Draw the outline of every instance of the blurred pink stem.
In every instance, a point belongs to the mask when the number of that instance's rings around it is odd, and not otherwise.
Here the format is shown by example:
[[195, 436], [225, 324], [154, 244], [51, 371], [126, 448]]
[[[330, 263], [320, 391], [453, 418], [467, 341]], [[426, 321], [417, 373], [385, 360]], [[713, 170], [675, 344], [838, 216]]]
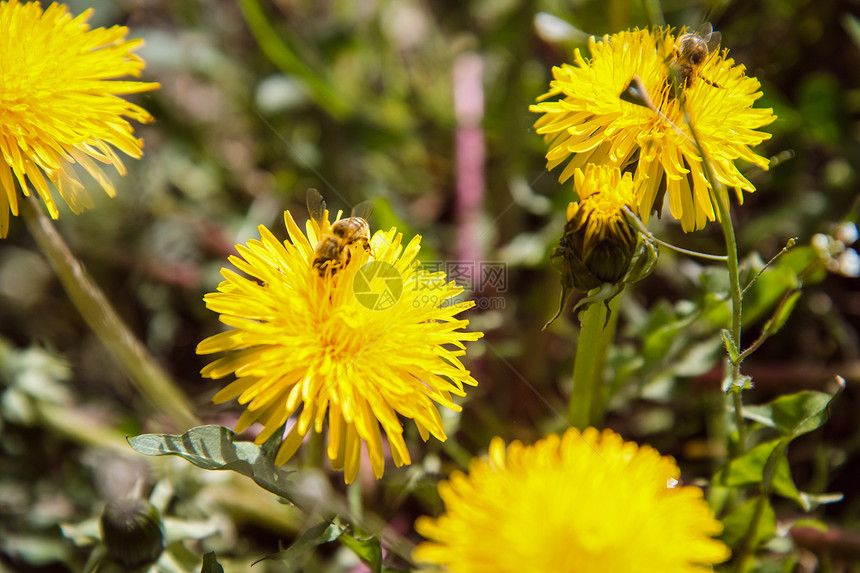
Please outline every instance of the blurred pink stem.
[[453, 67], [453, 90], [455, 114], [457, 122], [455, 143], [457, 183], [456, 190], [457, 256], [471, 274], [471, 284], [475, 284], [477, 262], [484, 260], [483, 238], [480, 229], [480, 223], [485, 191], [485, 148], [482, 124], [484, 113], [484, 97], [482, 77], [483, 69], [482, 59], [476, 53], [467, 53], [458, 57]]

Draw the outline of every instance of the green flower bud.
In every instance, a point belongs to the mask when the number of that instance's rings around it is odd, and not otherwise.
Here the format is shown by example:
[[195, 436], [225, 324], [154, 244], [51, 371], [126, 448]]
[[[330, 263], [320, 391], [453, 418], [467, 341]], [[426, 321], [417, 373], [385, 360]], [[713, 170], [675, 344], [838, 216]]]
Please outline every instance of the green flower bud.
[[627, 272], [637, 244], [637, 232], [627, 220], [623, 209], [634, 202], [632, 177], [629, 173], [622, 175], [617, 167], [613, 168], [589, 164], [584, 172], [577, 169], [573, 177], [580, 202], [569, 204], [567, 212], [567, 222], [557, 255], [563, 257], [563, 274], [570, 274], [569, 283], [578, 290], [587, 291], [606, 283], [615, 283], [622, 279]]
[[119, 564], [129, 569], [153, 563], [158, 559], [164, 548], [164, 537], [158, 510], [146, 500], [126, 499], [109, 502], [101, 515], [102, 538], [110, 556]]
[[[650, 272], [656, 259], [656, 248], [645, 239], [628, 220], [624, 207], [634, 205], [635, 198], [631, 173], [622, 175], [618, 167], [590, 164], [584, 170], [575, 169], [574, 179], [579, 201], [569, 204], [564, 234], [552, 256], [553, 263], [562, 275], [562, 307], [571, 289], [586, 292], [601, 288], [596, 300], [606, 302], [622, 290], [626, 283], [638, 281]], [[547, 326], [561, 313], [561, 309]], [[592, 301], [592, 297], [587, 297], [588, 304]]]

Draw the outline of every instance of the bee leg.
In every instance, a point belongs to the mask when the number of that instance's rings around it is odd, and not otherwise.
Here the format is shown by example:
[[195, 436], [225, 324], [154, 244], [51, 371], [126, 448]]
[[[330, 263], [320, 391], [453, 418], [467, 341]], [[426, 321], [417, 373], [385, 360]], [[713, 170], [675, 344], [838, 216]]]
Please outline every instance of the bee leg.
[[703, 76], [699, 76], [700, 78], [708, 84], [716, 88], [721, 88], [721, 90], [723, 86], [715, 82], [714, 82]]

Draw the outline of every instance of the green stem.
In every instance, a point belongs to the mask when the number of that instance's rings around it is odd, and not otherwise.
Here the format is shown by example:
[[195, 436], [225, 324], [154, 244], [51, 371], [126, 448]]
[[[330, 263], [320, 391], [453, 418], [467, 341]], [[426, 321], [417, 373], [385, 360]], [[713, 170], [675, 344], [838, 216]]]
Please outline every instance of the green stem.
[[42, 211], [36, 199], [32, 195], [20, 203], [20, 212], [36, 242], [50, 263], [70, 298], [86, 321], [144, 397], [151, 403], [156, 410], [167, 414], [178, 429], [184, 430], [199, 423], [192, 412], [188, 398], [122, 321], [98, 286], [91, 280], [80, 263], [71, 252], [48, 218]]
[[626, 204], [623, 208], [628, 221], [632, 223], [639, 231], [642, 234], [661, 246], [679, 253], [708, 260], [723, 262], [727, 261], [728, 257], [721, 255], [713, 255], [684, 249], [663, 241], [658, 238], [649, 231], [642, 222]]
[[763, 491], [758, 497], [747, 535], [739, 552], [735, 557], [735, 561], [734, 572], [739, 573], [751, 570], [751, 563], [748, 563], [753, 556], [758, 538], [758, 528], [764, 513], [768, 497]]
[[353, 112], [349, 101], [340, 95], [328, 81], [319, 75], [297, 55], [297, 50], [287, 44], [284, 38], [276, 32], [271, 24], [272, 18], [267, 15], [258, 0], [240, 0], [239, 5], [243, 15], [251, 31], [264, 54], [285, 73], [297, 76], [307, 85], [316, 103], [335, 119], [343, 119], [350, 116]]
[[[727, 263], [729, 275], [732, 304], [732, 338], [737, 349], [742, 348], [741, 338], [742, 302], [742, 290], [740, 285], [738, 251], [736, 240], [724, 186], [712, 187], [712, 195], [716, 202], [725, 239], [728, 258]], [[740, 367], [741, 359], [731, 360], [731, 382], [732, 386], [729, 390], [733, 394], [734, 412], [738, 435], [737, 456], [743, 455], [746, 451], [746, 428], [744, 418], [743, 409]], [[711, 166], [705, 160], [706, 172], [711, 172]]]
[[665, 24], [665, 20], [663, 14], [660, 0], [642, 0], [643, 5], [648, 27], [652, 29], [664, 26]]
[[[732, 326], [731, 333], [735, 348], [741, 350], [742, 298], [743, 292], [740, 285], [738, 252], [736, 239], [730, 213], [726, 189], [717, 179], [694, 126], [684, 108], [684, 117], [702, 160], [704, 171], [711, 188], [711, 195], [717, 207], [726, 245], [732, 307]], [[737, 457], [746, 452], [746, 429], [744, 421], [742, 397], [741, 398], [742, 384], [740, 370], [740, 359], [730, 359], [731, 370], [729, 391], [733, 394], [735, 420], [738, 433]]]
[[[573, 375], [573, 385], [568, 412], [569, 424], [582, 430], [590, 425], [600, 425], [605, 407], [603, 392], [603, 374], [607, 353], [615, 332], [615, 319], [607, 323], [607, 306], [599, 301], [591, 304], [581, 312], [581, 326], [575, 359]], [[618, 296], [610, 304], [612, 313], [617, 316]]]

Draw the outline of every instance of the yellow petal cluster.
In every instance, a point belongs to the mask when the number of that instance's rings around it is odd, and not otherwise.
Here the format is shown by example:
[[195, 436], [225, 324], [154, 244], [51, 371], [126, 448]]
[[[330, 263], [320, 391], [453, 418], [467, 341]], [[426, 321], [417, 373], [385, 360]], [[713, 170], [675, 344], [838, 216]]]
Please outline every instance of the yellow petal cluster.
[[[547, 164], [549, 170], [567, 162], [560, 176], [561, 183], [589, 163], [614, 165], [633, 172], [638, 212], [646, 222], [652, 209], [661, 210], [664, 189], [668, 195], [670, 211], [686, 232], [699, 229], [717, 217], [702, 159], [683, 113], [685, 109], [718, 181], [735, 191], [739, 201], [743, 201], [743, 191], [754, 192], [754, 185], [736, 168], [735, 161], [739, 159], [763, 169], [768, 169], [768, 160], [749, 149], [771, 137], [758, 129], [776, 120], [771, 109], [756, 109], [751, 106], [761, 95], [759, 81], [746, 75], [744, 66], [735, 64], [726, 51], [714, 50], [696, 70], [696, 80], [683, 90], [683, 98], [675, 97], [669, 68], [677, 40], [671, 29], [643, 30], [636, 29], [589, 40], [590, 60], [576, 50], [573, 63], [554, 68], [550, 89], [530, 110], [543, 114], [534, 125], [548, 143]], [[636, 75], [640, 80], [655, 109], [620, 98]]]
[[601, 281], [617, 281], [626, 273], [638, 237], [625, 216], [624, 207], [632, 207], [635, 203], [633, 184], [630, 173], [621, 174], [617, 167], [589, 164], [585, 170], [576, 169], [574, 173], [574, 186], [580, 201], [570, 203], [567, 209], [567, 222], [565, 235], [581, 260]]
[[710, 536], [720, 533], [722, 526], [712, 515], [698, 487], [674, 487], [680, 471], [672, 458], [664, 457], [650, 447], [626, 441], [610, 430], [587, 429], [583, 433], [571, 428], [563, 436], [551, 435], [528, 447], [517, 441], [506, 446], [499, 437], [490, 442], [489, 457], [472, 459], [468, 474], [456, 472], [438, 486], [445, 510], [439, 518], [419, 517], [415, 529], [428, 540], [414, 551], [416, 561], [437, 565], [453, 573], [518, 573], [526, 571], [564, 573], [673, 573], [705, 571], [729, 558], [729, 548]]
[[52, 217], [57, 218], [58, 210], [51, 193], [50, 182], [75, 213], [93, 204], [79, 177], [78, 168], [92, 176], [109, 195], [114, 196], [114, 188], [100, 164], [112, 165], [123, 175], [125, 170], [116, 150], [135, 158], [141, 157], [142, 142], [136, 138], [128, 121], [149, 122], [153, 118], [143, 109], [118, 96], [155, 89], [159, 84], [116, 80], [124, 76], [139, 76], [145, 65], [141, 58], [131, 53], [142, 44], [142, 40], [126, 40], [128, 29], [120, 26], [93, 29], [86, 23], [93, 11], [91, 9], [74, 18], [63, 4], [52, 4], [44, 11], [38, 2], [0, 1], [0, 163], [0, 237], [6, 237], [10, 214], [18, 214], [17, 186], [28, 196], [32, 186], [44, 201]]
[[265, 226], [260, 226], [261, 239], [236, 246], [240, 256], [229, 259], [245, 276], [224, 268], [218, 291], [205, 296], [206, 305], [231, 329], [204, 340], [197, 346], [200, 354], [228, 352], [204, 368], [202, 374], [213, 379], [235, 374], [236, 379], [213, 398], [217, 403], [236, 398], [247, 407], [236, 425], [239, 432], [258, 421], [264, 428], [255, 441], [260, 444], [288, 425], [275, 461], [281, 465], [293, 456], [309, 432], [328, 433], [327, 453], [334, 470], [344, 470], [347, 484], [356, 478], [364, 442], [374, 474], [381, 478], [385, 465], [384, 432], [393, 461], [398, 467], [411, 462], [400, 417], [413, 420], [422, 438], [447, 439], [436, 404], [458, 412], [461, 408], [452, 397], [465, 395], [464, 385], [477, 385], [458, 358], [464, 354], [464, 342], [479, 339], [482, 333], [462, 331], [469, 321], [455, 317], [472, 304], [455, 304], [454, 297], [463, 291], [441, 273], [422, 272], [416, 257], [420, 249], [419, 235], [403, 246], [397, 229], [376, 232], [369, 241], [369, 250], [354, 246], [348, 263], [335, 273], [322, 273], [313, 266], [315, 246], [331, 230], [327, 211], [322, 226], [309, 220], [303, 234], [289, 212], [284, 213], [290, 241], [280, 242]]

